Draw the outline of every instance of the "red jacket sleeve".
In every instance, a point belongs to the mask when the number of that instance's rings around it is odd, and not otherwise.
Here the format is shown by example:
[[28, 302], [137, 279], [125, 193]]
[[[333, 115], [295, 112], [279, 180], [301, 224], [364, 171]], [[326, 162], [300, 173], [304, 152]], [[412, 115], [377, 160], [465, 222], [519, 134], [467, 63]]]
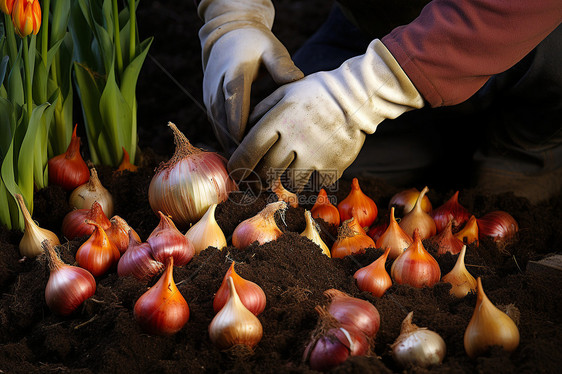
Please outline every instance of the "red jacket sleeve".
[[426, 6], [415, 20], [407, 25], [398, 27], [381, 39], [397, 60], [425, 100], [433, 107], [453, 105], [465, 101], [483, 86], [490, 76], [507, 70], [531, 51], [562, 22], [562, 0], [434, 0]]

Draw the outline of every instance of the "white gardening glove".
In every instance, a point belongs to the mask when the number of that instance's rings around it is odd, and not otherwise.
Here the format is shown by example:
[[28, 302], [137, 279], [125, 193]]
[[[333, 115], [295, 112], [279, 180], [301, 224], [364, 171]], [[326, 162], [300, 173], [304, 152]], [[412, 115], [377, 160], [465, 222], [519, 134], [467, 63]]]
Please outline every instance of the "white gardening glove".
[[314, 73], [299, 81], [282, 86], [257, 105], [250, 117], [251, 124], [257, 122], [231, 157], [228, 166], [236, 179], [244, 179], [253, 170], [266, 180], [264, 184], [267, 188], [280, 173], [288, 168], [292, 169], [287, 175], [296, 191], [300, 191], [316, 169], [325, 182], [335, 182], [355, 159], [361, 148], [367, 134], [374, 133], [379, 123], [386, 119], [393, 119], [410, 110], [423, 107], [424, 101], [405, 73], [385, 46], [378, 39], [371, 42], [365, 54], [345, 61], [339, 68], [331, 71]]
[[250, 109], [250, 92], [252, 83], [255, 79], [262, 64], [266, 67], [274, 81], [280, 85], [302, 78], [303, 74], [294, 64], [287, 50], [271, 31], [275, 12], [271, 0], [202, 0], [198, 7], [198, 14], [205, 22], [199, 33], [202, 49], [202, 58], [204, 75], [203, 82], [203, 97], [207, 113], [219, 142], [227, 152], [237, 146], [243, 137]]

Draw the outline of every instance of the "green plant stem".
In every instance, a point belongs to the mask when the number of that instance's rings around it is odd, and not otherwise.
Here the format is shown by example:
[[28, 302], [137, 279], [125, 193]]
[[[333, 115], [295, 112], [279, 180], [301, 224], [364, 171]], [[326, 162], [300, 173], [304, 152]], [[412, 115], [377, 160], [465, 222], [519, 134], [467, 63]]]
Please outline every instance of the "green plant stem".
[[12, 21], [10, 16], [4, 13], [4, 22], [5, 28], [8, 47], [9, 57], [9, 61], [10, 67], [12, 67], [17, 57], [17, 44], [16, 40]]
[[129, 53], [129, 63], [134, 59], [136, 51], [136, 7], [135, 0], [129, 0], [130, 27]]
[[118, 4], [117, 0], [113, 0], [114, 30], [114, 39], [116, 55], [117, 65], [119, 77], [121, 77], [123, 70], [123, 61], [121, 48], [120, 41], [120, 32]]
[[43, 18], [41, 26], [42, 26], [42, 32], [41, 30], [42, 35], [41, 54], [42, 61], [46, 69], [47, 66], [47, 58], [49, 38], [49, 24], [50, 4], [50, 0], [44, 0], [43, 5]]
[[23, 55], [25, 75], [25, 84], [26, 88], [25, 92], [26, 96], [27, 113], [27, 117], [28, 123], [32, 113], [33, 108], [32, 93], [32, 83], [30, 66], [29, 55], [28, 49], [29, 49], [27, 37], [23, 37]]

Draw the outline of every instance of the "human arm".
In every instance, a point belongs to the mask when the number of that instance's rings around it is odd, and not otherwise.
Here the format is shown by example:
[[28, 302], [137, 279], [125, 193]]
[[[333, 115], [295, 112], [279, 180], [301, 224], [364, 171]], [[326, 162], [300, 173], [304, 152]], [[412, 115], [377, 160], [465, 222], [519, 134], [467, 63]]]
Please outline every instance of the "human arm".
[[454, 105], [463, 102], [473, 95], [493, 75], [505, 71], [522, 59], [562, 22], [562, 0], [552, 0], [531, 1], [525, 0], [474, 0], [470, 1], [434, 0], [427, 5], [413, 22], [395, 29], [381, 39], [431, 107]]

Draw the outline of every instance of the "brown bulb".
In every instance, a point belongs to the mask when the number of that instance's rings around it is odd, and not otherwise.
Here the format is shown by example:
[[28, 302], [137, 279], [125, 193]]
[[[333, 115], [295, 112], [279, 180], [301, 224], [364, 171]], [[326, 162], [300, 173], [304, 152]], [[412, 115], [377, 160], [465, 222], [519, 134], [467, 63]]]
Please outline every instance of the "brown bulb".
[[402, 229], [398, 223], [395, 218], [394, 213], [395, 208], [392, 206], [391, 211], [389, 225], [383, 234], [379, 238], [376, 242], [376, 248], [389, 248], [390, 252], [389, 256], [391, 259], [395, 259], [407, 249], [413, 242], [412, 238]]

